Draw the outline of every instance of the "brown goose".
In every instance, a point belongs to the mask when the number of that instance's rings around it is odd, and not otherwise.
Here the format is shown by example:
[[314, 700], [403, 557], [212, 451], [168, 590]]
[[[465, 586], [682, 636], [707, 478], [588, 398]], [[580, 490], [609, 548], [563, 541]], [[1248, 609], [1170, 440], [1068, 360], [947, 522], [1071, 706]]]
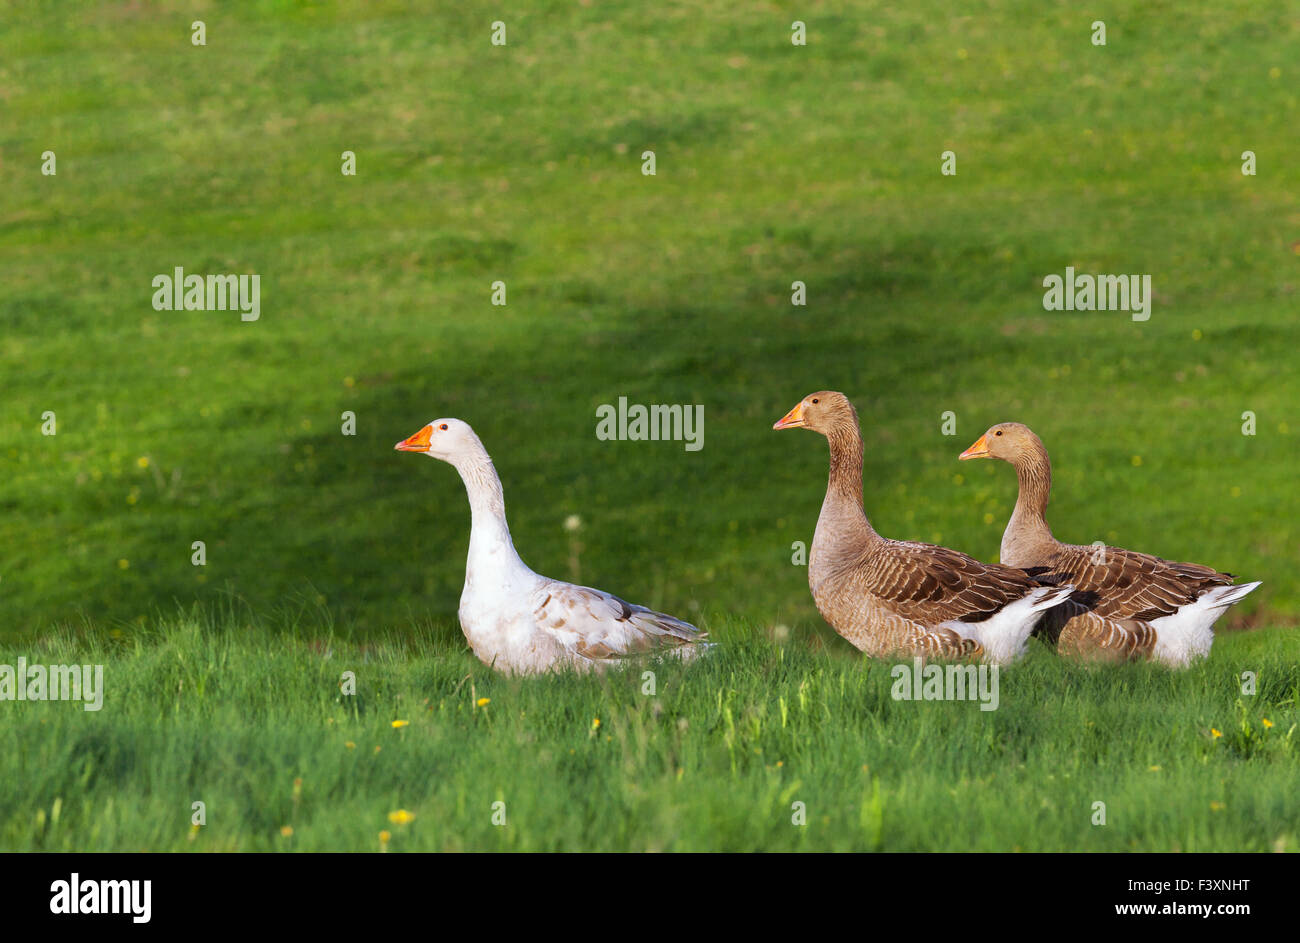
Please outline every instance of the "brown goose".
[[1045, 518], [1051, 484], [1051, 468], [1048, 454], [1040, 439], [1026, 426], [1015, 422], [994, 425], [958, 458], [963, 460], [988, 457], [1008, 461], [1016, 470], [1020, 488], [1017, 501], [1001, 541], [1000, 563], [1028, 569], [1046, 582], [1072, 582], [1077, 590], [1067, 603], [1043, 617], [1043, 632], [1057, 641], [1059, 651], [1075, 657], [1101, 660], [1154, 659], [1173, 666], [1186, 665], [1192, 658], [1208, 654], [1213, 640], [1212, 625], [1225, 610], [1259, 586], [1260, 582], [1233, 585], [1233, 576], [1198, 564], [1171, 562], [1149, 554], [1098, 545], [1084, 546], [1064, 544], [1054, 537]]
[[806, 428], [826, 435], [830, 449], [830, 475], [826, 494], [817, 524], [808, 565], [809, 583], [817, 608], [829, 624], [857, 648], [875, 657], [901, 654], [983, 658], [998, 664], [1020, 655], [1040, 613], [1064, 601], [1074, 587], [1044, 585], [1021, 571], [1005, 566], [984, 564], [954, 550], [926, 544], [885, 539], [874, 530], [864, 513], [862, 499], [863, 447], [856, 410], [842, 393], [825, 391], [808, 395], [772, 428]]

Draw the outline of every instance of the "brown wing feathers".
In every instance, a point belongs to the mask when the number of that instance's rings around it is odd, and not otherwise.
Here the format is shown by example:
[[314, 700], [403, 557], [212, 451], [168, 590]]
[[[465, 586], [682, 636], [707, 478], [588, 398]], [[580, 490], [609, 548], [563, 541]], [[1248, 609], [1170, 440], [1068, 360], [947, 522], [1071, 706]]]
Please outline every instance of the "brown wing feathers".
[[1050, 562], [1049, 571], [1076, 585], [1076, 599], [1098, 615], [1109, 618], [1148, 621], [1173, 614], [1213, 587], [1232, 584], [1230, 576], [1199, 565], [1171, 563], [1151, 555], [1115, 548], [1101, 548], [1061, 545]]
[[984, 564], [949, 548], [899, 541], [883, 541], [877, 551], [869, 557], [862, 573], [863, 589], [875, 595], [909, 618], [926, 625], [936, 625], [949, 621], [978, 622], [990, 618], [1008, 604], [1021, 598], [1041, 583], [1021, 571], [1008, 567]]

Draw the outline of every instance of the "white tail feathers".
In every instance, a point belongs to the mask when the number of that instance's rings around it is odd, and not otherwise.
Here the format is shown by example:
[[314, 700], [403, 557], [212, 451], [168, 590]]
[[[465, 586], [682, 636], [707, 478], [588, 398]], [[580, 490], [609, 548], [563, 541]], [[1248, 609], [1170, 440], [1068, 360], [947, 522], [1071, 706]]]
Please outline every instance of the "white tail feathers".
[[1199, 601], [1205, 603], [1212, 609], [1224, 609], [1236, 603], [1261, 585], [1261, 581], [1243, 584], [1217, 587], [1204, 594]]
[[1066, 584], [1061, 586], [1053, 587], [1049, 586], [1037, 588], [1029, 593], [1024, 599], [1032, 600], [1031, 611], [1037, 613], [1054, 607], [1065, 601], [1073, 592], [1075, 588], [1073, 584]]
[[1058, 587], [1048, 586], [1036, 587], [1019, 599], [1005, 606], [988, 620], [976, 623], [945, 623], [964, 636], [976, 639], [983, 647], [988, 661], [997, 664], [1009, 662], [1023, 654], [1028, 638], [1038, 621], [1039, 613], [1062, 603], [1074, 590], [1073, 584]]
[[1196, 600], [1183, 606], [1174, 614], [1156, 619], [1150, 623], [1157, 633], [1153, 656], [1156, 660], [1175, 667], [1187, 665], [1192, 659], [1208, 655], [1213, 641], [1213, 625], [1226, 609], [1246, 596], [1262, 583], [1258, 581], [1251, 583], [1217, 587], [1203, 594]]

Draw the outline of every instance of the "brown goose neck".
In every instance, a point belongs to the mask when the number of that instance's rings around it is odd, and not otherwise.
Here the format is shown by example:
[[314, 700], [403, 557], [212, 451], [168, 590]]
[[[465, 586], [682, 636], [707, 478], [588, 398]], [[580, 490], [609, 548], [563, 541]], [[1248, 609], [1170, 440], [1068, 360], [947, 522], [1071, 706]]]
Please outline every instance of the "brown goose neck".
[[843, 422], [828, 430], [826, 434], [830, 449], [830, 468], [826, 497], [823, 507], [823, 519], [838, 521], [841, 527], [847, 525], [852, 533], [879, 539], [869, 522], [863, 509], [862, 492], [863, 464], [863, 443], [856, 423]]
[[841, 426], [829, 431], [827, 435], [830, 449], [830, 469], [828, 489], [836, 492], [838, 496], [849, 499], [861, 507], [862, 496], [863, 446], [860, 434], [856, 429]]
[[1014, 464], [1017, 474], [1019, 490], [1015, 513], [1028, 520], [1042, 520], [1045, 524], [1045, 512], [1050, 499], [1051, 481], [1051, 469], [1049, 457], [1044, 447], [1039, 442], [1032, 442], [1017, 458]]

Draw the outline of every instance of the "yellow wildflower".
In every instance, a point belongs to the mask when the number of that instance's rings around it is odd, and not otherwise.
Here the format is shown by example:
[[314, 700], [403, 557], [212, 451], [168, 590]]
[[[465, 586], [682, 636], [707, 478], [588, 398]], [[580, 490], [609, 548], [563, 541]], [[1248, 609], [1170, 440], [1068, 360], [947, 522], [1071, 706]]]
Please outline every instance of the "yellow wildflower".
[[400, 729], [410, 724], [408, 720], [394, 720], [391, 725], [395, 729]]
[[398, 809], [388, 814], [388, 818], [391, 823], [399, 825], [405, 825], [410, 823], [415, 818], [415, 814], [404, 809]]

